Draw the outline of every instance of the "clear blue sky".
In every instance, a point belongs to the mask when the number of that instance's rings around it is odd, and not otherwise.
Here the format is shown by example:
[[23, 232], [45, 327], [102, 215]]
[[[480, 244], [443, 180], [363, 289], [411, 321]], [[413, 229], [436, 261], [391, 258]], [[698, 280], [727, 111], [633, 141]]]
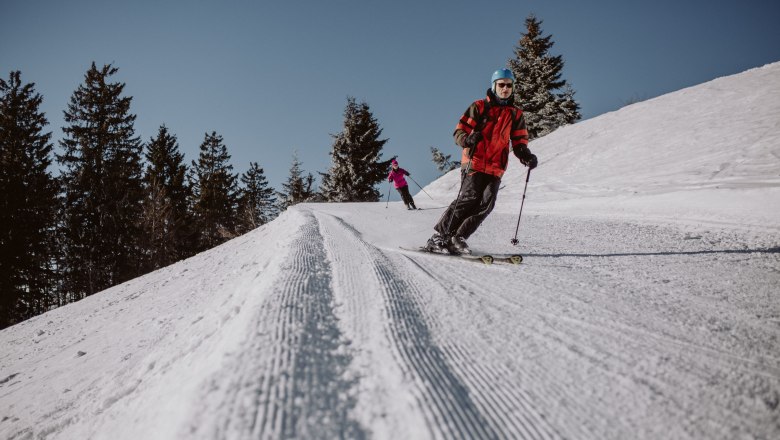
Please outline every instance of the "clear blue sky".
[[[176, 135], [187, 163], [196, 158], [205, 133], [215, 131], [224, 137], [235, 171], [243, 174], [251, 160], [259, 163], [276, 189], [288, 177], [293, 151], [297, 150], [305, 171], [315, 174], [330, 167], [331, 135], [342, 130], [343, 112], [348, 96], [367, 102], [388, 138], [383, 157], [396, 156], [422, 186], [439, 176], [430, 158], [430, 145], [457, 156], [451, 135], [459, 116], [472, 101], [483, 97], [493, 70], [505, 66], [524, 31], [524, 19], [533, 12], [541, 21], [544, 34], [553, 36], [552, 55], [562, 55], [565, 63], [563, 74], [575, 90], [585, 120], [619, 108], [632, 99], [645, 99], [780, 60], [780, 1], [661, 0], [653, 1], [613, 0], [588, 2], [579, 0], [479, 1], [372, 0], [286, 1], [4, 0], [0, 9], [0, 73], [5, 80], [12, 70], [21, 70], [23, 83], [35, 82], [56, 143], [62, 137], [63, 111], [93, 61], [120, 68], [114, 80], [126, 83], [125, 94], [133, 97], [131, 111], [137, 115], [136, 133], [146, 142], [163, 122]], [[545, 151], [534, 151], [543, 163]], [[724, 109], [724, 123], [728, 123], [728, 109]]]

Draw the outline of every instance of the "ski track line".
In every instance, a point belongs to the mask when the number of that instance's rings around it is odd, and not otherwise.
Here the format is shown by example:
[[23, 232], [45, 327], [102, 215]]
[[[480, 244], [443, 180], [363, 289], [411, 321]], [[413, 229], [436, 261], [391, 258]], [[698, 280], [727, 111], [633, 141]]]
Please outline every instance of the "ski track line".
[[[247, 343], [225, 369], [233, 376], [216, 410], [218, 420], [201, 437], [223, 439], [330, 438], [366, 438], [367, 434], [350, 416], [355, 404], [352, 394], [355, 381], [348, 378], [345, 372], [351, 360], [334, 314], [330, 264], [327, 258], [317, 220], [310, 213], [302, 212], [305, 222], [293, 240], [278, 277], [270, 287], [254, 321], [257, 326], [255, 333], [247, 336]], [[219, 387], [220, 378], [215, 378], [210, 386]]]
[[[496, 390], [494, 384], [499, 383], [499, 373], [473, 356], [469, 356], [456, 343], [436, 344], [439, 337], [433, 334], [440, 324], [427, 310], [424, 291], [408, 273], [417, 273], [421, 270], [398, 257], [398, 252], [387, 255], [377, 248], [365, 242], [357, 231], [338, 217], [326, 215], [333, 219], [334, 229], [341, 228], [344, 232], [335, 241], [342, 247], [348, 240], [364, 255], [364, 259], [373, 263], [373, 276], [378, 277], [388, 310], [390, 332], [400, 356], [417, 378], [425, 403], [435, 407], [433, 428], [445, 424], [457, 430], [442, 433], [432, 432], [434, 436], [442, 435], [446, 438], [514, 438], [519, 437], [532, 439], [559, 438], [536, 413], [527, 398], [510, 390]], [[451, 295], [440, 287], [425, 285], [426, 289], [434, 288], [433, 296]], [[360, 272], [351, 276], [367, 276]], [[392, 261], [390, 256], [396, 256], [397, 262]], [[334, 234], [329, 229], [328, 238]], [[470, 265], [474, 262], [459, 262]], [[452, 300], [458, 301], [456, 294]], [[407, 271], [400, 270], [399, 265]]]
[[[389, 319], [387, 323], [393, 348], [407, 375], [413, 378], [419, 392], [418, 405], [425, 414], [430, 435], [435, 438], [497, 438], [495, 434], [474, 405], [465, 387], [451, 371], [440, 349], [433, 342], [422, 310], [416, 297], [420, 293], [412, 291], [390, 265], [386, 257], [361, 239], [357, 231], [338, 217], [323, 214], [321, 221], [333, 220], [328, 236], [333, 237], [340, 228], [341, 235], [338, 240], [332, 238], [331, 243], [338, 242], [340, 247], [349, 244], [365, 256], [362, 260], [370, 262], [370, 269], [348, 274], [347, 277], [360, 277], [364, 279], [363, 285], [379, 285]], [[353, 292], [360, 296], [366, 292]]]
[[[543, 368], [539, 371], [533, 365], [529, 365], [521, 371], [529, 375], [532, 383], [545, 384], [543, 389], [538, 392], [537, 403], [547, 408], [555, 408], [556, 414], [565, 408], [566, 415], [557, 414], [562, 424], [560, 428], [571, 438], [597, 438], [614, 437], [616, 432], [630, 434], [635, 428], [624, 420], [616, 420], [594, 413], [586, 401], [595, 397], [589, 394], [583, 398], [567, 390], [576, 388], [559, 386], [568, 378], [559, 375], [569, 373], [565, 370], [557, 376]], [[546, 312], [550, 305], [533, 298], [524, 296], [513, 301], [505, 300], [504, 306], [515, 313], [527, 313], [524, 309], [531, 309], [531, 315], [537, 319], [530, 321], [525, 336], [530, 339], [543, 339], [541, 345], [552, 351], [560, 352], [558, 356], [571, 356], [580, 357], [590, 364], [589, 368], [596, 367], [611, 374], [611, 366], [603, 361], [611, 356], [609, 350], [590, 346], [590, 338], [582, 338], [581, 328], [573, 329], [562, 328], [556, 318], [558, 314], [552, 311]], [[445, 271], [444, 275], [437, 278], [440, 283], [450, 283], [449, 290], [460, 288], [467, 292], [479, 292], [484, 290], [479, 283], [459, 271]], [[624, 388], [623, 394], [630, 394], [631, 390], [627, 384], [618, 383], [611, 385]], [[511, 272], [491, 267], [498, 276], [503, 273], [511, 276]], [[467, 309], [474, 311], [484, 308], [478, 304], [470, 304]], [[502, 346], [506, 351], [514, 345], [505, 340]], [[607, 332], [609, 337], [622, 336], [616, 332]], [[522, 362], [524, 355], [521, 350], [516, 356]], [[505, 331], [506, 336], [518, 333], [514, 331]], [[495, 295], [489, 298], [491, 302], [499, 297]], [[432, 266], [428, 272], [440, 269]], [[589, 427], [588, 431], [582, 431], [583, 427]], [[518, 340], [515, 344], [522, 345], [522, 341]], [[500, 317], [491, 320], [500, 322]], [[507, 313], [506, 309], [499, 313]]]
[[[472, 336], [480, 332], [473, 332], [470, 337], [453, 337], [449, 339], [458, 341], [458, 345], [453, 346], [452, 350], [458, 353], [462, 360], [456, 364], [465, 370], [462, 373], [479, 385], [478, 389], [495, 388], [495, 383], [507, 381], [514, 373], [502, 365], [507, 359], [507, 355], [485, 344], [483, 340], [477, 340]], [[403, 252], [405, 258], [417, 268], [427, 274], [430, 279], [436, 281], [431, 285], [425, 285], [424, 290], [435, 290], [437, 295], [449, 298], [458, 303], [457, 309], [469, 311], [467, 316], [462, 316], [460, 322], [467, 322], [473, 318], [473, 314], [480, 309], [479, 300], [480, 286], [458, 281], [452, 282], [453, 278], [441, 277], [435, 273], [444, 266], [436, 263], [435, 259], [442, 257]], [[515, 414], [520, 406], [525, 418], [534, 419], [529, 427], [522, 426], [517, 428], [529, 438], [543, 438], [554, 434], [555, 438], [567, 437], [551, 426], [549, 421], [539, 413], [538, 404], [546, 399], [531, 394], [518, 383], [517, 388], [524, 391], [515, 390], [515, 386], [492, 390], [493, 397], [504, 405], [504, 411]], [[453, 259], [453, 264], [446, 267], [455, 268], [456, 278], [470, 274], [479, 273], [472, 263]], [[514, 271], [516, 267], [487, 266], [481, 268], [487, 271]], [[496, 359], [489, 361], [474, 362], [475, 359], [485, 360], [486, 350]], [[510, 417], [505, 423], [511, 425], [517, 421]], [[480, 369], [473, 371], [472, 365], [478, 365]], [[544, 431], [537, 430], [542, 426], [548, 426]], [[496, 329], [491, 328], [486, 331], [492, 332]], [[418, 257], [419, 261], [412, 257]]]
[[[271, 372], [265, 375], [262, 388], [256, 396], [259, 420], [253, 420], [253, 438], [269, 435], [273, 437], [311, 437], [326, 438], [345, 437], [358, 438], [366, 435], [347, 417], [352, 405], [351, 399], [339, 398], [340, 393], [346, 394], [352, 384], [344, 379], [344, 372], [350, 360], [348, 356], [339, 351], [341, 337], [333, 310], [333, 295], [330, 276], [331, 270], [324, 248], [323, 241], [316, 219], [306, 212], [307, 221], [293, 244], [288, 266], [283, 269], [284, 276], [278, 281], [273, 293], [281, 297], [269, 304], [280, 307], [267, 317], [275, 331], [276, 352], [272, 358], [276, 361]], [[265, 394], [271, 396], [271, 400], [261, 398]]]
[[[542, 415], [542, 408], [556, 408], [556, 412], [576, 405], [578, 399], [564, 388], [545, 371], [542, 375], [536, 375], [532, 369], [517, 369], [516, 364], [530, 365], [523, 360], [527, 355], [516, 348], [524, 346], [525, 338], [516, 336], [521, 329], [513, 328], [504, 332], [490, 324], [485, 324], [488, 333], [501, 333], [500, 346], [493, 346], [483, 339], [476, 339], [474, 335], [485, 336], [479, 327], [472, 331], [460, 329], [464, 334], [451, 337], [462, 344], [459, 350], [471, 352], [470, 358], [483, 358], [489, 354], [496, 359], [492, 362], [479, 362], [484, 374], [489, 371], [497, 381], [508, 382], [512, 378], [518, 381], [517, 385], [496, 392], [508, 395], [503, 399], [515, 406], [520, 406], [536, 420], [537, 426], [548, 425], [547, 430], [555, 433], [553, 438], [597, 438], [592, 431], [584, 428], [593, 423], [585, 405], [561, 418], [569, 423], [550, 424], [555, 421], [551, 414]], [[474, 280], [475, 269], [472, 262], [454, 260], [450, 265], [440, 264], [441, 257], [421, 254], [410, 255], [402, 251], [405, 257], [434, 281], [443, 296], [461, 298], [462, 305], [457, 309], [467, 311], [456, 321], [478, 325], [484, 322], [501, 322], [501, 316], [487, 315], [485, 309], [487, 297], [481, 297], [485, 291], [479, 280]], [[483, 270], [493, 275], [503, 273], [510, 276], [522, 267], [485, 266]], [[526, 306], [508, 301], [502, 305], [521, 312]], [[522, 384], [544, 384], [543, 392], [535, 392]], [[533, 335], [540, 330], [532, 328], [524, 333], [528, 338], [538, 337]], [[602, 424], [607, 425], [616, 422], [604, 419]], [[468, 368], [469, 362], [464, 362], [464, 367]], [[500, 313], [512, 313], [502, 309]], [[522, 393], [514, 388], [523, 389]], [[464, 333], [473, 336], [467, 338]], [[478, 276], [482, 281], [485, 276]], [[507, 367], [514, 364], [514, 368]]]

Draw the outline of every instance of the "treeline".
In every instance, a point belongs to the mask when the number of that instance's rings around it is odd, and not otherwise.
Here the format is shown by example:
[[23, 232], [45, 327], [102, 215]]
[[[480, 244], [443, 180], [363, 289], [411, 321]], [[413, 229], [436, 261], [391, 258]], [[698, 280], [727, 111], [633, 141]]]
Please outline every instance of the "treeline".
[[[164, 124], [145, 142], [136, 134], [131, 106], [132, 98], [123, 94], [125, 85], [111, 80], [119, 69], [110, 65], [99, 67], [93, 62], [82, 84], [73, 92], [64, 114], [63, 136], [56, 151], [47, 127], [48, 121], [40, 109], [43, 99], [33, 83], [25, 84], [19, 71], [11, 72], [9, 78], [0, 80], [0, 329], [82, 298], [203, 251], [267, 223], [292, 204], [309, 201], [376, 201], [380, 197], [374, 186], [383, 180], [389, 161], [380, 160], [381, 149], [387, 140], [379, 140], [382, 131], [367, 105], [348, 97], [343, 132], [333, 136], [332, 168], [322, 175], [322, 191], [315, 190], [313, 174], [305, 174], [295, 153], [289, 175], [279, 192], [270, 186], [259, 163], [251, 162], [246, 173], [235, 174], [224, 139], [216, 132], [205, 133], [197, 159], [187, 165], [175, 135]], [[56, 177], [51, 173], [55, 161], [60, 172]], [[359, 177], [344, 170], [364, 170]]]

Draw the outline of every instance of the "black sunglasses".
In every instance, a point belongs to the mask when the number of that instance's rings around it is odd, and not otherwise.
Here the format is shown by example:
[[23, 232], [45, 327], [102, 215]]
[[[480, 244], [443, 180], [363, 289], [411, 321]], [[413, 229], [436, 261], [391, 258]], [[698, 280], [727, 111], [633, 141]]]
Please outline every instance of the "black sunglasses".
[[513, 83], [496, 83], [497, 88], [511, 88], [513, 85]]

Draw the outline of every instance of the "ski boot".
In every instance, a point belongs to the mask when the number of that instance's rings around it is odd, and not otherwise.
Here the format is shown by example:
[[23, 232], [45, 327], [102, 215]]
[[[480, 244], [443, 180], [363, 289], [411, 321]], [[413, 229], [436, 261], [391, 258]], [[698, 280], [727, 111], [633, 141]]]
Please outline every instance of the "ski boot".
[[438, 233], [434, 233], [428, 241], [425, 247], [424, 247], [426, 251], [437, 253], [449, 253], [449, 242], [448, 237], [442, 235]]
[[468, 245], [463, 237], [456, 235], [451, 238], [448, 248], [450, 252], [454, 254], [469, 255], [471, 254], [471, 250], [469, 249]]

